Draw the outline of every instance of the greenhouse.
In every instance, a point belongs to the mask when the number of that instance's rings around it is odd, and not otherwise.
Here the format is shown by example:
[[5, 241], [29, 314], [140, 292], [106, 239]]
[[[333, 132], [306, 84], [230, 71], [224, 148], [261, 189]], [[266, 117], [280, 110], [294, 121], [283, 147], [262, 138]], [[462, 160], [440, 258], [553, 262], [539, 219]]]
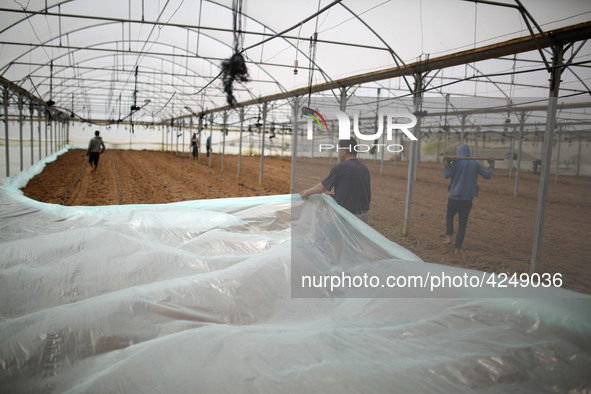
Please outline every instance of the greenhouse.
[[[0, 104], [4, 128], [0, 134], [0, 392], [109, 392], [585, 392], [591, 390], [591, 275], [589, 271], [591, 220], [591, 44], [591, 4], [585, 1], [483, 0], [303, 0], [140, 0], [93, 2], [85, 0], [33, 0], [0, 4]], [[340, 143], [355, 137], [354, 155], [371, 176], [369, 209], [350, 210], [335, 193], [307, 193], [315, 184], [323, 185], [348, 157]], [[482, 169], [474, 196], [459, 196], [471, 202], [464, 243], [449, 244], [448, 216], [452, 194], [448, 170], [467, 163]], [[102, 141], [103, 151], [93, 152], [93, 141]]]

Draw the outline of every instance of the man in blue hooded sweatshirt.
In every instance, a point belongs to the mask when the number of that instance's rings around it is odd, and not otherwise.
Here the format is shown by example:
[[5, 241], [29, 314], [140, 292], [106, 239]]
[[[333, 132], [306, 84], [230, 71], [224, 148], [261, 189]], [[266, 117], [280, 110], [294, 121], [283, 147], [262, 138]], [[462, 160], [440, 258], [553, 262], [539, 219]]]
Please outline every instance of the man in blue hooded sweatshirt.
[[[454, 217], [458, 213], [458, 229], [455, 244], [454, 254], [459, 254], [461, 249], [465, 234], [468, 220], [474, 197], [478, 197], [479, 186], [478, 185], [478, 176], [479, 174], [486, 179], [490, 179], [494, 172], [494, 165], [495, 161], [494, 157], [488, 157], [489, 166], [488, 170], [479, 162], [475, 160], [459, 159], [444, 156], [444, 165], [443, 174], [445, 179], [450, 179], [450, 183], [448, 187], [449, 194], [446, 217], [446, 239], [444, 243], [451, 244], [454, 231]], [[470, 157], [470, 149], [468, 145], [465, 144], [458, 147], [457, 158]]]

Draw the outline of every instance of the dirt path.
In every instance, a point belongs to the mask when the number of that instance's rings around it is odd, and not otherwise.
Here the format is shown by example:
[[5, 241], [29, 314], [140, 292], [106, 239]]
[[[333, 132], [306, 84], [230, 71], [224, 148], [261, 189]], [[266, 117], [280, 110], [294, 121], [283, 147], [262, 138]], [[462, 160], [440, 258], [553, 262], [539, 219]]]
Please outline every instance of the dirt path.
[[[461, 258], [453, 255], [453, 246], [443, 245], [448, 181], [442, 177], [442, 163], [420, 163], [413, 189], [413, 202], [411, 208], [411, 229], [408, 235], [402, 235], [406, 196], [408, 167], [406, 162], [386, 162], [381, 176], [379, 162], [364, 160], [372, 173], [372, 200], [369, 224], [389, 239], [409, 249], [426, 261], [499, 273], [529, 272], [533, 241], [539, 183], [539, 176], [528, 172], [520, 172], [518, 197], [514, 197], [515, 177], [509, 178], [507, 170], [498, 169], [490, 180], [479, 179], [480, 197], [476, 199], [471, 212]], [[560, 176], [557, 184], [552, 180], [549, 185], [540, 272], [561, 273], [567, 288], [591, 294], [591, 276], [589, 268], [591, 249], [589, 238], [591, 231], [591, 179], [583, 177]], [[332, 166], [317, 159], [304, 161], [300, 159], [300, 174], [296, 173], [297, 184], [300, 189], [321, 180]], [[306, 174], [304, 168], [311, 168]]]
[[[410, 234], [402, 235], [407, 183], [407, 162], [386, 162], [381, 176], [379, 162], [364, 160], [372, 172], [372, 200], [369, 224], [389, 239], [409, 249], [426, 261], [499, 273], [528, 272], [533, 240], [539, 182], [539, 175], [521, 171], [518, 197], [514, 197], [515, 178], [509, 178], [506, 170], [497, 169], [491, 181], [480, 179], [480, 197], [476, 199], [471, 213], [462, 256], [455, 257], [453, 247], [442, 244], [445, 227], [445, 213], [447, 198], [447, 181], [442, 178], [442, 164], [421, 162], [414, 186]], [[264, 195], [287, 194], [290, 189], [291, 160], [265, 157], [262, 186], [259, 180], [261, 157], [247, 156], [242, 158], [241, 177], [237, 177], [238, 160], [237, 156], [225, 156], [223, 171], [221, 155], [212, 155], [212, 167], [208, 167], [208, 158], [203, 154], [199, 162], [167, 152], [109, 150], [101, 158], [97, 174], [92, 176], [83, 151], [73, 149], [48, 165], [42, 173], [31, 180], [24, 190], [25, 195], [40, 201], [69, 205], [101, 205], [163, 203], [186, 200]], [[540, 271], [562, 274], [566, 288], [591, 294], [591, 274], [589, 268], [591, 249], [591, 179], [583, 177], [560, 176], [558, 184], [550, 180]], [[295, 186], [297, 192], [322, 180], [333, 166], [326, 159], [298, 159]]]
[[237, 179], [238, 160], [236, 156], [224, 156], [224, 172], [221, 172], [221, 157], [217, 155], [212, 156], [212, 168], [208, 167], [208, 157], [202, 156], [199, 162], [186, 157], [177, 156], [173, 153], [146, 151], [109, 150], [101, 156], [97, 173], [92, 175], [84, 152], [80, 150], [71, 150], [47, 165], [43, 173], [33, 178], [23, 190], [28, 197], [41, 201], [71, 206], [80, 205], [104, 205], [166, 203], [187, 200], [282, 194], [289, 194], [290, 170], [290, 159], [265, 158], [263, 184], [259, 185], [260, 157], [242, 157], [241, 177]]

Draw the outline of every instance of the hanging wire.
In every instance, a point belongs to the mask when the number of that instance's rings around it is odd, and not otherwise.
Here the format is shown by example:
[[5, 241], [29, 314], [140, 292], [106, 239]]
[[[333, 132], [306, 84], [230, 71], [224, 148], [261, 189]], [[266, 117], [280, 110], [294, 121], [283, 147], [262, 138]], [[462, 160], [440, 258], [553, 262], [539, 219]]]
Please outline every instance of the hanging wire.
[[50, 65], [50, 88], [49, 95], [50, 95], [49, 99], [46, 103], [48, 107], [51, 107], [55, 105], [55, 100], [54, 102], [52, 98], [53, 96], [53, 60], [51, 60]]
[[318, 33], [316, 31], [310, 38], [309, 54], [310, 62], [309, 74], [308, 85], [308, 108], [311, 104], [311, 98], [313, 81], [313, 77], [316, 59], [317, 41], [317, 37]]
[[[274, 35], [263, 40], [262, 41], [241, 49], [240, 53], [243, 53], [250, 49], [254, 48], [276, 38], [284, 35], [288, 32], [298, 27], [324, 12], [329, 9], [335, 5], [340, 3], [343, 0], [334, 0], [334, 1], [317, 12], [309, 16], [295, 25], [289, 27], [282, 31], [275, 34]], [[199, 94], [212, 84], [216, 80], [223, 74], [223, 70], [215, 77], [198, 91], [193, 94]]]
[[[474, 53], [476, 49], [477, 31], [477, 25], [478, 7], [478, 3], [475, 3], [474, 14], [474, 23], [473, 44], [473, 51]], [[476, 79], [474, 85], [474, 93], [475, 97], [477, 95], [478, 79]], [[473, 75], [471, 76], [475, 77], [475, 71], [476, 69], [475, 64], [475, 60], [472, 65], [473, 69]]]
[[297, 75], [298, 71], [298, 65], [299, 65], [298, 61], [299, 49], [299, 45], [301, 30], [303, 23], [301, 23], [298, 31], [298, 35], [296, 43], [296, 56], [294, 62], [294, 75]]

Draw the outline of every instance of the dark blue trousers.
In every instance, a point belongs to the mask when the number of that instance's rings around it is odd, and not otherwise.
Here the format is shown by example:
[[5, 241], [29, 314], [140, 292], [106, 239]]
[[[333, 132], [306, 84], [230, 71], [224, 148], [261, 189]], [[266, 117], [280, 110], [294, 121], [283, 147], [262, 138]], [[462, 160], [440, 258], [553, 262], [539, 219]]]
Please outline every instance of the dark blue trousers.
[[473, 204], [473, 200], [457, 200], [448, 198], [446, 221], [446, 234], [450, 236], [454, 234], [454, 218], [457, 213], [458, 215], [458, 229], [454, 248], [461, 249], [465, 235], [469, 216]]

